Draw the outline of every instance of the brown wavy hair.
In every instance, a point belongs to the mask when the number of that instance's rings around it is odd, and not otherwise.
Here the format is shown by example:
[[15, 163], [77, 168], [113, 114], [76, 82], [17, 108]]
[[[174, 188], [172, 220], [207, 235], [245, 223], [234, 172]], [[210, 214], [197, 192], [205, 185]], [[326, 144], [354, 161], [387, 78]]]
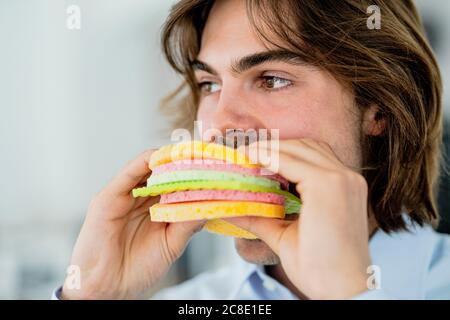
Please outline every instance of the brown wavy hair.
[[[436, 222], [438, 217], [435, 194], [439, 168], [442, 128], [441, 92], [442, 88], [440, 72], [432, 50], [426, 38], [421, 20], [414, 4], [411, 0], [394, 1], [372, 0], [316, 0], [245, 0], [248, 15], [252, 25], [262, 40], [281, 49], [290, 50], [306, 61], [329, 72], [341, 83], [351, 88], [355, 98], [355, 104], [361, 109], [375, 104], [379, 109], [378, 117], [385, 120], [386, 128], [381, 136], [364, 136], [362, 142], [364, 174], [369, 186], [369, 200], [380, 228], [387, 232], [408, 228], [401, 214], [406, 213], [413, 222], [419, 224]], [[202, 32], [214, 1], [204, 0], [182, 0], [173, 6], [162, 32], [162, 46], [168, 62], [184, 79], [182, 85], [164, 100], [162, 106], [169, 113], [176, 114], [176, 126], [191, 127], [196, 116], [199, 97], [191, 64], [199, 52]], [[367, 26], [368, 15], [366, 11], [369, 5], [377, 5], [381, 12], [381, 29], [370, 30]]]

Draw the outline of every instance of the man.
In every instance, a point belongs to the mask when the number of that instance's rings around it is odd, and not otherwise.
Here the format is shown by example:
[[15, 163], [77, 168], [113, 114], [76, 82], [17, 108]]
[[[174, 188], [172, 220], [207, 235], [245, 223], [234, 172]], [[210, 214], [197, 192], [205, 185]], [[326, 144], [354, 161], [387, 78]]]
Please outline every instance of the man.
[[[171, 65], [184, 76], [190, 91], [177, 112], [185, 121], [190, 113], [203, 123], [204, 129], [280, 129], [278, 172], [294, 184], [302, 199], [302, 209], [297, 220], [283, 221], [253, 217], [233, 218], [231, 222], [257, 235], [261, 240], [236, 239], [236, 249], [244, 261], [240, 265], [201, 275], [182, 284], [162, 291], [155, 298], [196, 299], [265, 299], [303, 298], [320, 299], [375, 298], [425, 299], [450, 298], [450, 238], [435, 233], [429, 225], [437, 218], [433, 189], [437, 178], [441, 132], [441, 81], [437, 64], [425, 38], [419, 17], [411, 1], [299, 1], [183, 0], [174, 6], [163, 33], [164, 51]], [[62, 299], [103, 298], [135, 298], [162, 278], [174, 261], [179, 258], [192, 235], [201, 229], [204, 221], [169, 224], [150, 222], [147, 208], [159, 199], [133, 199], [129, 191], [146, 180], [150, 173], [147, 164], [151, 150], [131, 162], [92, 201], [74, 250], [71, 263], [81, 268], [81, 288], [72, 288], [68, 282], [56, 294]], [[381, 28], [368, 28], [366, 8], [374, 3], [381, 11]], [[372, 282], [368, 275], [375, 271], [378, 282]], [[252, 144], [250, 148], [262, 151], [262, 144]]]

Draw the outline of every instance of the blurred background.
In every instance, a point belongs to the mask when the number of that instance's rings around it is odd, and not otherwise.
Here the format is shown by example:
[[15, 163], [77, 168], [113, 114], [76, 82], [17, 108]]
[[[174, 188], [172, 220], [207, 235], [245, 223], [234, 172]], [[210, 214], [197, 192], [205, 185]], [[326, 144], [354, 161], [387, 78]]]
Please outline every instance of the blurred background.
[[[158, 101], [181, 81], [166, 63], [160, 51], [159, 41], [160, 29], [174, 0], [0, 0], [0, 275], [0, 299], [48, 299], [54, 289], [62, 284], [72, 249], [92, 195], [100, 190], [123, 165], [143, 150], [170, 142], [168, 121], [158, 112]], [[213, 269], [237, 259], [231, 239], [202, 232], [194, 237], [182, 259], [175, 265], [160, 287], [174, 284], [208, 269]], [[440, 63], [445, 84], [446, 117], [450, 117], [448, 85], [450, 70], [450, 39], [447, 35], [450, 29], [450, 2], [441, 0], [419, 0], [418, 4]], [[81, 10], [81, 29], [67, 28], [68, 10], [72, 4]], [[441, 182], [440, 207], [449, 215], [450, 189], [448, 179]], [[450, 232], [449, 221], [444, 220], [438, 230]]]

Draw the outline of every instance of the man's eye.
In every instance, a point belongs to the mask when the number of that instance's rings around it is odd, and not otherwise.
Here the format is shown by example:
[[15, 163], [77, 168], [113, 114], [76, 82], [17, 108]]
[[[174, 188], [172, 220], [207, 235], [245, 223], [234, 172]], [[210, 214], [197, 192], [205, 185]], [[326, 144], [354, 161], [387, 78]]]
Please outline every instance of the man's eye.
[[276, 90], [284, 88], [289, 86], [293, 83], [291, 81], [286, 79], [274, 76], [262, 76], [261, 78], [262, 82], [261, 87], [263, 87], [263, 89], [270, 90]]
[[198, 84], [199, 88], [202, 93], [207, 93], [205, 94], [213, 93], [217, 91], [221, 88], [219, 84], [214, 82], [208, 81], [206, 82], [202, 82]]

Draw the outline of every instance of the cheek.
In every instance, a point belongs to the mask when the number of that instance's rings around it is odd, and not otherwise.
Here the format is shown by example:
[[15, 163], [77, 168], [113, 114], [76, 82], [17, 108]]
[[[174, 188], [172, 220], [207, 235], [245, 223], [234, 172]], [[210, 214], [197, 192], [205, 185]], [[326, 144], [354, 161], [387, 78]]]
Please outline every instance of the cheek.
[[267, 128], [280, 129], [279, 133], [280, 139], [287, 139], [310, 138], [328, 143], [341, 161], [350, 166], [356, 166], [360, 163], [359, 152], [359, 138], [358, 111], [353, 109], [352, 98], [339, 90], [334, 90], [330, 89], [317, 92], [315, 90], [305, 91], [294, 96], [286, 96], [278, 101], [263, 100], [259, 101], [261, 109], [265, 115], [265, 119], [264, 123]]
[[196, 119], [198, 121], [202, 121], [202, 122], [204, 126], [207, 122], [210, 125], [212, 118], [212, 111], [211, 113], [209, 109], [208, 111], [208, 107], [203, 104], [200, 104], [197, 112]]
[[258, 109], [253, 111], [262, 115], [264, 126], [269, 129], [279, 129], [279, 133], [280, 139], [291, 139], [308, 137], [309, 138], [319, 139], [323, 137], [324, 117], [324, 112], [321, 101], [317, 101], [314, 96], [311, 96], [305, 93], [297, 93], [295, 94], [285, 94], [281, 96], [266, 97], [258, 100]]

